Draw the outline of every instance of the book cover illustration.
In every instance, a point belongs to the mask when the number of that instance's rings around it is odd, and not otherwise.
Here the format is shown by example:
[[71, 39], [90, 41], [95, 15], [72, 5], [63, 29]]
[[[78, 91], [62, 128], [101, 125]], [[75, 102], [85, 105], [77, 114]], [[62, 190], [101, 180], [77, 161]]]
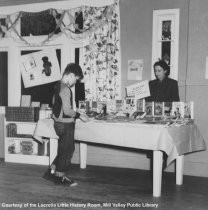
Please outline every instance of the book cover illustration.
[[125, 112], [131, 115], [136, 111], [136, 101], [134, 97], [127, 97], [125, 101]]
[[108, 100], [107, 103], [107, 113], [116, 113], [116, 100]]
[[154, 102], [145, 102], [145, 108], [146, 116], [148, 117], [149, 116], [153, 116], [154, 115], [153, 110], [154, 112]]
[[92, 101], [91, 104], [91, 109], [93, 112], [97, 112], [97, 107], [98, 109], [97, 105], [98, 107], [97, 102], [98, 101]]
[[194, 115], [193, 117], [194, 114], [193, 111], [194, 113], [193, 108], [194, 110], [194, 105], [193, 101], [189, 101], [191, 102], [184, 102], [184, 118], [193, 119], [194, 119]]
[[106, 110], [107, 112], [106, 108], [107, 110], [106, 104], [107, 106], [107, 102], [103, 101], [98, 101], [97, 104], [97, 111], [98, 113], [102, 113], [106, 114]]
[[13, 137], [17, 136], [17, 125], [14, 123], [9, 123], [9, 125], [8, 123], [6, 127], [7, 129], [7, 137]]
[[20, 144], [20, 152], [25, 155], [37, 155], [38, 153], [38, 143], [34, 141], [30, 140], [22, 140]]
[[154, 102], [154, 116], [158, 116], [159, 117], [163, 116], [164, 110], [164, 106], [163, 102]]
[[124, 108], [124, 101], [122, 100], [116, 100], [116, 112], [122, 112]]
[[184, 114], [184, 102], [172, 102], [172, 109], [171, 113], [172, 117], [176, 118], [178, 119], [183, 118]]
[[79, 111], [82, 113], [86, 113], [87, 109], [86, 101], [79, 101]]
[[171, 116], [172, 106], [172, 102], [164, 102], [164, 116], [169, 117]]
[[136, 102], [136, 111], [140, 112], [144, 112], [145, 108], [144, 103], [145, 105], [145, 103], [144, 99], [137, 99]]
[[20, 153], [20, 141], [17, 139], [9, 139], [8, 142], [8, 153], [11, 154], [16, 154]]

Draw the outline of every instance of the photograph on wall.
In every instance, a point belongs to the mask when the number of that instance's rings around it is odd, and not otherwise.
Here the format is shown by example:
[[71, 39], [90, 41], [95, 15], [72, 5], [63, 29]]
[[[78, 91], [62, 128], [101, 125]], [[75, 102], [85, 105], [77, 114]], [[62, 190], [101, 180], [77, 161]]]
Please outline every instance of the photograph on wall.
[[44, 50], [32, 53], [26, 55], [22, 55], [20, 61], [20, 69], [23, 80], [23, 81], [25, 88], [41, 85], [53, 82], [60, 80], [61, 76], [59, 63], [57, 57], [56, 52], [57, 51], [53, 48], [45, 50]]

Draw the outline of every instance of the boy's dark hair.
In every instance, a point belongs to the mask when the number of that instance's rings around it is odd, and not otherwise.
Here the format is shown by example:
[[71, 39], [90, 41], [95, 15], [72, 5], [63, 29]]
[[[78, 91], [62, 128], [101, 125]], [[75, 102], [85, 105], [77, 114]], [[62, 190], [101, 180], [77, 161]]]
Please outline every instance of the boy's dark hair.
[[63, 74], [63, 75], [67, 75], [71, 73], [75, 74], [75, 76], [79, 77], [81, 81], [82, 78], [83, 80], [83, 73], [81, 68], [78, 64], [74, 63], [71, 63], [67, 65]]
[[166, 76], [169, 76], [170, 72], [170, 68], [168, 64], [163, 60], [158, 60], [160, 61], [155, 62], [153, 66], [155, 69], [155, 66], [159, 66], [163, 68], [165, 71], [166, 69]]
[[49, 61], [48, 60], [48, 58], [49, 57], [46, 56], [42, 57], [42, 61], [45, 62]]

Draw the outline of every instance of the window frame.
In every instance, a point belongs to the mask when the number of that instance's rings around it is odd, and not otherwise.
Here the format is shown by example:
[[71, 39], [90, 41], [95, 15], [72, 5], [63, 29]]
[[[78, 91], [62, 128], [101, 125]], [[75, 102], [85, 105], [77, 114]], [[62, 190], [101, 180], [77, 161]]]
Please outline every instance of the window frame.
[[[1, 47], [0, 45], [0, 52], [6, 52], [7, 54], [7, 82], [9, 78], [8, 77], [8, 70], [9, 60], [8, 62], [9, 51], [8, 47]], [[8, 90], [8, 82], [7, 84], [7, 99], [6, 103], [8, 106], [8, 93], [9, 95]], [[1, 104], [1, 106], [2, 106], [2, 105]]]
[[161, 38], [162, 26], [162, 22], [165, 21], [171, 20], [171, 41], [170, 39], [171, 45], [171, 51], [170, 58], [171, 62], [170, 69], [170, 78], [172, 78], [176, 80], [178, 80], [178, 67], [179, 47], [179, 21], [180, 9], [167, 9], [163, 10], [154, 10], [153, 13], [153, 22], [152, 43], [152, 64], [151, 79], [155, 79], [154, 71], [153, 66], [156, 61], [158, 61], [158, 58], [161, 58], [161, 52], [162, 42]]

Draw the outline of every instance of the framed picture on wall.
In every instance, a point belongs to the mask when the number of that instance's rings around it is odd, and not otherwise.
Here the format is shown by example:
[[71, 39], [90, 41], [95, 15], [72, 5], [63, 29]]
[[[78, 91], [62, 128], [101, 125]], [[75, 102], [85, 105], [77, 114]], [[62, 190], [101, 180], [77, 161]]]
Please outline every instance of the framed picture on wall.
[[20, 68], [23, 80], [24, 86], [26, 88], [45, 84], [53, 82], [60, 80], [61, 77], [60, 68], [56, 54], [56, 50], [53, 48], [49, 49], [48, 49], [32, 53], [26, 55], [22, 55], [20, 61]]

